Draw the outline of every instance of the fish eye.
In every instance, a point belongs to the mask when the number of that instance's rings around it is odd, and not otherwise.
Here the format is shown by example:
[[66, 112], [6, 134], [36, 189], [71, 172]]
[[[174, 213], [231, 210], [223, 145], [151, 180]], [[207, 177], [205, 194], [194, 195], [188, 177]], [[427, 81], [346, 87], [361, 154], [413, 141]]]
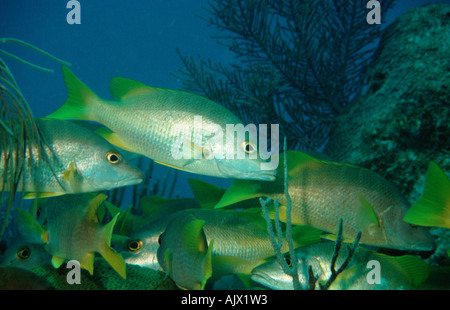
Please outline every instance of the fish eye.
[[137, 239], [131, 239], [133, 240], [129, 240], [127, 244], [127, 247], [130, 252], [135, 252], [142, 248], [143, 244], [143, 242], [141, 240]]
[[24, 260], [28, 259], [30, 257], [31, 253], [31, 249], [28, 247], [24, 246], [19, 249], [16, 254], [19, 259]]
[[248, 141], [244, 141], [241, 145], [242, 148], [246, 154], [251, 154], [255, 152], [256, 148], [251, 142], [247, 140]]
[[122, 159], [120, 154], [113, 152], [108, 152], [106, 155], [106, 159], [109, 163], [114, 165], [119, 163], [121, 160]]

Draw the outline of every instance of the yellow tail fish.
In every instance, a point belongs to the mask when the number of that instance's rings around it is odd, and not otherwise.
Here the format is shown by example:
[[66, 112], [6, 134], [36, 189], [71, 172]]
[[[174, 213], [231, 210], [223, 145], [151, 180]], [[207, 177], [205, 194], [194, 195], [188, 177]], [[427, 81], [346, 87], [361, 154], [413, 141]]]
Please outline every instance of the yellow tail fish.
[[[346, 239], [354, 239], [359, 231], [363, 232], [360, 243], [381, 247], [405, 250], [432, 251], [435, 247], [434, 240], [424, 227], [415, 227], [402, 220], [410, 206], [405, 197], [388, 181], [373, 171], [350, 165], [319, 160], [301, 152], [288, 151], [287, 155], [288, 165], [288, 187], [292, 202], [292, 223], [299, 225], [309, 225], [327, 232], [336, 233], [340, 218], [343, 220], [343, 233]], [[275, 183], [240, 180], [235, 180], [222, 197], [215, 207], [218, 208], [230, 205], [240, 201], [256, 197], [267, 196], [273, 199], [279, 199], [281, 220], [285, 220], [287, 203], [284, 191], [283, 177], [281, 175]]]
[[111, 93], [117, 101], [109, 101], [100, 98], [85, 85], [67, 68], [63, 66], [63, 73], [68, 93], [68, 98], [64, 105], [47, 117], [51, 118], [91, 120], [108, 127], [97, 132], [111, 143], [123, 149], [149, 157], [158, 163], [189, 172], [217, 177], [251, 179], [267, 181], [275, 181], [276, 167], [258, 157], [258, 145], [250, 131], [235, 131], [229, 140], [229, 125], [243, 126], [242, 121], [223, 106], [199, 95], [174, 90], [150, 87], [134, 80], [118, 77], [111, 79], [110, 84]]
[[[52, 119], [35, 119], [36, 123], [45, 141], [44, 148], [48, 157], [49, 161], [42, 160], [44, 154], [38, 152], [38, 146], [27, 142], [23, 169], [14, 173], [21, 174], [16, 191], [27, 192], [25, 198], [45, 197], [108, 190], [124, 186], [134, 185], [142, 182], [143, 174], [138, 168], [127, 160], [117, 148], [91, 130], [77, 124], [67, 121]], [[5, 177], [0, 177], [0, 188], [7, 188], [11, 181], [11, 173], [7, 170], [11, 166], [10, 162], [16, 160], [20, 155], [14, 148], [10, 146], [0, 152], [0, 175]], [[6, 133], [0, 128], [0, 136]], [[41, 157], [41, 164], [38, 168], [39, 156]]]
[[68, 195], [50, 198], [41, 206], [41, 210], [39, 214], [38, 222], [33, 224], [32, 216], [24, 211], [19, 209], [19, 220], [21, 224], [21, 233], [29, 240], [38, 240], [39, 237], [44, 245], [45, 243], [45, 248], [52, 256], [51, 262], [55, 268], [60, 267], [65, 261], [76, 260], [80, 263], [81, 268], [88, 270], [91, 275], [94, 273], [94, 258], [96, 252], [100, 253], [104, 258], [121, 277], [126, 278], [126, 268], [125, 263], [121, 255], [114, 250], [111, 246], [112, 233], [118, 214], [108, 223], [103, 226], [100, 222], [97, 213], [99, 207], [108, 196], [100, 193], [96, 195], [90, 194]]

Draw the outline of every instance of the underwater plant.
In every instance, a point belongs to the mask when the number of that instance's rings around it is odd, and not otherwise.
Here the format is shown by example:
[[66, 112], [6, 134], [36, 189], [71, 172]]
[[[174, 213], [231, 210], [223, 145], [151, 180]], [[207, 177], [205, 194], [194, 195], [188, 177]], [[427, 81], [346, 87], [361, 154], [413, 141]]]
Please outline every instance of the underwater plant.
[[[347, 107], [354, 103], [365, 86], [364, 74], [376, 47], [375, 43], [381, 36], [382, 28], [367, 23], [367, 1], [328, 0], [324, 1], [304, 0], [291, 1], [269, 0], [262, 1], [256, 0], [234, 1], [210, 1], [208, 23], [225, 33], [217, 40], [235, 55], [234, 62], [228, 65], [207, 60], [199, 56], [199, 60], [178, 53], [185, 67], [177, 75], [183, 82], [183, 89], [205, 95], [210, 99], [222, 104], [233, 112], [246, 123], [263, 124], [276, 123], [280, 124], [280, 133], [288, 138], [288, 149], [317, 149], [326, 143], [335, 118]], [[393, 6], [394, 0], [381, 1], [381, 17]]]
[[[0, 58], [0, 147], [1, 151], [0, 166], [0, 182], [1, 204], [4, 205], [4, 200], [7, 199], [6, 206], [6, 210], [0, 209], [5, 214], [0, 233], [0, 239], [3, 235], [8, 223], [8, 216], [15, 198], [15, 194], [22, 174], [25, 161], [34, 162], [34, 165], [30, 164], [31, 169], [30, 174], [38, 185], [39, 169], [43, 159], [48, 162], [48, 158], [44, 148], [45, 143], [39, 130], [36, 125], [32, 112], [16, 81], [12, 73], [4, 60]], [[58, 62], [66, 65], [70, 64], [53, 56], [46, 52], [30, 44], [20, 40], [11, 38], [0, 38], [0, 43], [12, 42], [23, 45], [53, 59]], [[4, 50], [0, 49], [0, 54], [6, 56], [23, 63], [33, 68], [49, 72], [54, 72], [52, 70], [35, 65]], [[36, 145], [38, 153], [31, 156], [26, 152], [30, 145]], [[7, 198], [3, 197], [4, 192], [10, 192]]]

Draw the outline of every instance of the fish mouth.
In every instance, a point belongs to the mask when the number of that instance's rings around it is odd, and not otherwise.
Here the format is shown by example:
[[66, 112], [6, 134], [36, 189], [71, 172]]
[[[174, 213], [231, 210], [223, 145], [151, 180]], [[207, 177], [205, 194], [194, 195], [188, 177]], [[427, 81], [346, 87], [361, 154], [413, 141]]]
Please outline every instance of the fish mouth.
[[131, 177], [123, 180], [119, 183], [125, 183], [127, 184], [122, 186], [128, 186], [140, 184], [143, 180], [144, 179], [143, 176], [139, 176], [137, 177]]
[[143, 180], [143, 176], [140, 177], [134, 176], [128, 178], [119, 180], [119, 181], [112, 183], [108, 186], [107, 190], [109, 190], [121, 187], [130, 186], [136, 185], [141, 183]]
[[271, 288], [273, 289], [277, 289], [276, 285], [278, 281], [277, 281], [271, 277], [267, 274], [263, 272], [259, 272], [253, 273], [252, 271], [251, 280]]
[[252, 173], [248, 173], [246, 177], [244, 177], [242, 178], [249, 179], [263, 181], [275, 181], [276, 179], [277, 174], [277, 170], [261, 170]]

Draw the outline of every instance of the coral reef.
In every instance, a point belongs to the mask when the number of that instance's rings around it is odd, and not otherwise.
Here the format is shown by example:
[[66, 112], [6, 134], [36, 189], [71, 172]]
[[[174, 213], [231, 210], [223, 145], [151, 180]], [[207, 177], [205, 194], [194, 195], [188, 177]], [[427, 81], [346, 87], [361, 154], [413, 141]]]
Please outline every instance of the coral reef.
[[[377, 52], [371, 66], [367, 93], [354, 105], [338, 117], [330, 137], [330, 141], [325, 150], [326, 153], [337, 160], [354, 164], [376, 171], [392, 182], [404, 193], [411, 203], [416, 202], [423, 191], [426, 170], [429, 162], [434, 160], [449, 176], [450, 172], [450, 108], [450, 58], [448, 52], [450, 45], [450, 4], [431, 4], [410, 10], [400, 17], [385, 30]], [[446, 253], [450, 246], [448, 229], [431, 229], [432, 234], [436, 235], [438, 248], [428, 262], [434, 266], [450, 264], [450, 259]]]
[[377, 52], [371, 66], [367, 93], [356, 104], [349, 107], [347, 111], [338, 116], [325, 152], [336, 160], [363, 166], [379, 173], [394, 183], [413, 203], [422, 192], [424, 177], [429, 161], [434, 161], [445, 171], [450, 171], [450, 125], [448, 121], [450, 117], [450, 59], [447, 54], [450, 44], [450, 4], [434, 4], [413, 9], [401, 16], [385, 30]]
[[176, 289], [176, 286], [170, 278], [166, 278], [164, 273], [147, 268], [143, 268], [136, 265], [127, 265], [127, 279], [124, 279], [117, 274], [104, 259], [100, 258], [95, 260], [94, 276], [91, 276], [85, 269], [81, 269], [80, 284], [68, 284], [67, 279], [67, 274], [72, 269], [67, 269], [64, 264], [57, 270], [50, 265], [34, 268], [31, 271], [50, 282], [56, 289], [67, 290], [84, 290], [88, 289], [93, 290], [165, 290]]

